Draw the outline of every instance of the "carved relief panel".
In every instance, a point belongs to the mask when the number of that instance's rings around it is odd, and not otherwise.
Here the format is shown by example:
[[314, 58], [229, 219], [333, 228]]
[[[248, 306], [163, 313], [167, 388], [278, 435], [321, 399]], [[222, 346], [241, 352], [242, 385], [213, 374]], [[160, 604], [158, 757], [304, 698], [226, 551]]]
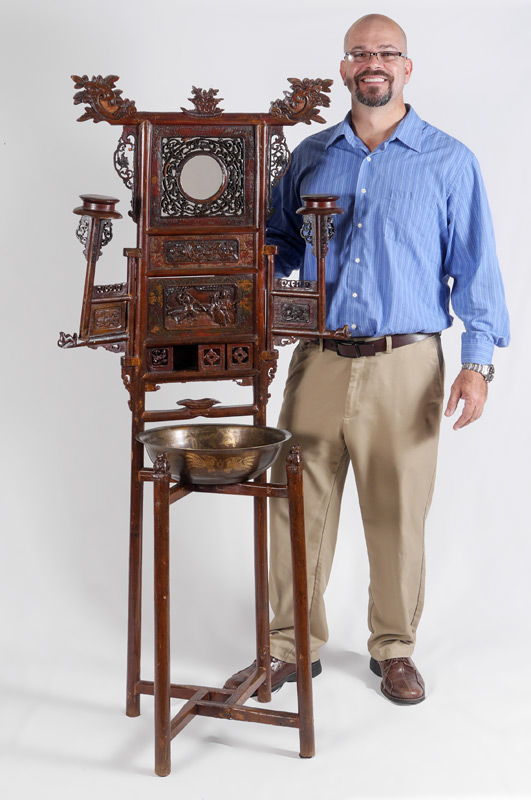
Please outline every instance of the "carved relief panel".
[[191, 271], [201, 267], [226, 269], [234, 267], [254, 267], [256, 263], [254, 234], [235, 233], [231, 235], [212, 234], [173, 236], [165, 236], [149, 237], [149, 269], [154, 270]]
[[160, 278], [151, 278], [148, 283], [148, 330], [150, 338], [175, 338], [176, 334], [183, 332], [196, 333], [198, 339], [212, 337], [212, 333], [218, 331], [222, 337], [232, 333], [253, 333], [253, 298], [254, 284], [252, 275], [215, 276]]

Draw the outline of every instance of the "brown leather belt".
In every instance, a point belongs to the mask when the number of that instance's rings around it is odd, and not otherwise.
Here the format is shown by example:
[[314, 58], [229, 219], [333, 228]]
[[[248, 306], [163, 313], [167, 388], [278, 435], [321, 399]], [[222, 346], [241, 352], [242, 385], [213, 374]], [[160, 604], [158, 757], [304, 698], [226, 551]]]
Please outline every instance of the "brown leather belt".
[[[336, 352], [340, 357], [355, 358], [373, 356], [378, 353], [387, 351], [387, 339], [391, 338], [391, 348], [395, 349], [439, 334], [436, 333], [416, 333], [414, 334], [399, 334], [368, 341], [364, 340], [351, 340], [353, 341], [326, 338], [322, 340], [324, 348]], [[318, 339], [313, 341], [321, 341]]]

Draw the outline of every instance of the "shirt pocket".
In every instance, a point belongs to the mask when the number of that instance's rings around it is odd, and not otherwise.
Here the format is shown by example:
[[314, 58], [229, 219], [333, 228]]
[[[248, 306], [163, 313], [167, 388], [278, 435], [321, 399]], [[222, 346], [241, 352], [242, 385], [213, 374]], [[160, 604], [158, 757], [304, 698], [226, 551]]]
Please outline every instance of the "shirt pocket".
[[424, 241], [427, 235], [430, 221], [433, 226], [433, 221], [430, 216], [434, 212], [429, 201], [421, 192], [415, 193], [391, 188], [385, 213], [384, 236], [388, 239], [405, 244], [411, 244]]

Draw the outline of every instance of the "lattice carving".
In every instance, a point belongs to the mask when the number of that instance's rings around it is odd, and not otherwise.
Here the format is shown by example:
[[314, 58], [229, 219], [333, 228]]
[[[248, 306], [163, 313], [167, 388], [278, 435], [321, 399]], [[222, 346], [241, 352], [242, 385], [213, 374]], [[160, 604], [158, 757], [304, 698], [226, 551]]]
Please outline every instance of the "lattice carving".
[[84, 114], [77, 121], [83, 121], [91, 119], [96, 123], [102, 121], [114, 122], [124, 120], [130, 120], [135, 117], [137, 111], [134, 101], [122, 98], [122, 90], [114, 88], [119, 76], [111, 75], [104, 77], [98, 75], [89, 79], [87, 75], [81, 76], [74, 76], [71, 77], [75, 84], [75, 89], [82, 89], [74, 95], [74, 105], [86, 103]]
[[211, 88], [206, 90], [192, 86], [192, 97], [187, 99], [195, 106], [195, 111], [181, 107], [181, 109], [184, 113], [196, 116], [216, 116], [222, 114], [224, 109], [218, 108], [218, 105], [224, 98], [215, 98], [219, 90]]
[[271, 104], [269, 111], [271, 115], [278, 117], [280, 122], [304, 122], [309, 125], [312, 121], [322, 123], [326, 122], [324, 118], [320, 116], [318, 106], [329, 107], [331, 99], [327, 96], [334, 81], [327, 79], [305, 79], [289, 78], [288, 80], [293, 90], [284, 92], [284, 99], [278, 99]]
[[[185, 138], [181, 137], [163, 137], [161, 143], [161, 196], [160, 201], [161, 217], [190, 216], [242, 216], [245, 206], [244, 185], [245, 150], [243, 137], [218, 137], [214, 138], [202, 137]], [[184, 160], [193, 155], [206, 155], [214, 156], [221, 166], [226, 178], [224, 184], [218, 193], [205, 202], [193, 200], [184, 194], [180, 185], [180, 175]]]

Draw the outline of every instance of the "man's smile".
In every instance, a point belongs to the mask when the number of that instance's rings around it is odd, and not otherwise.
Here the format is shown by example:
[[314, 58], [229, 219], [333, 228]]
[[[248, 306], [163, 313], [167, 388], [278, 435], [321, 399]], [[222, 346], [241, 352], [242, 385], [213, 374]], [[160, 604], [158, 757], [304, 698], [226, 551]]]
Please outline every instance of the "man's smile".
[[357, 85], [361, 82], [368, 84], [382, 84], [388, 80], [388, 76], [384, 74], [380, 73], [364, 73], [355, 77], [355, 81]]

